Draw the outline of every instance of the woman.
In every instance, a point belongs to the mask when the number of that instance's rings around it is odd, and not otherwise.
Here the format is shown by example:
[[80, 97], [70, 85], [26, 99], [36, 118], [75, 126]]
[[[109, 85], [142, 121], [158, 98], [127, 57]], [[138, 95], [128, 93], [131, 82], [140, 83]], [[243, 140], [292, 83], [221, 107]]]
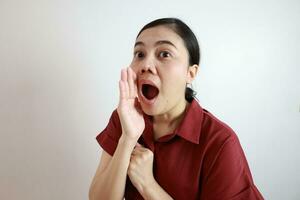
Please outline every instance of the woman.
[[193, 90], [187, 87], [195, 78], [199, 68], [200, 52], [196, 37], [187, 25], [179, 19], [173, 18], [162, 18], [154, 21], [144, 26], [137, 36], [134, 48], [134, 56], [130, 67], [122, 70], [119, 85], [120, 96], [118, 108], [114, 111], [106, 128], [96, 137], [103, 150], [100, 163], [90, 188], [89, 195], [90, 199], [160, 199], [203, 199], [263, 199], [253, 182], [247, 162], [237, 136], [231, 128], [201, 107], [195, 99]]

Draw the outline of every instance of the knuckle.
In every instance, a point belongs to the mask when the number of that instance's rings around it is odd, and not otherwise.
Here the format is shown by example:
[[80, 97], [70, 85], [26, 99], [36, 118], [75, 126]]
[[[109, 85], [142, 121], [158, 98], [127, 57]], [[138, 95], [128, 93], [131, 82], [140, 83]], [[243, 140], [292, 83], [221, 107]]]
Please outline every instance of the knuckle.
[[146, 151], [145, 151], [147, 155], [151, 155], [149, 156], [153, 155], [153, 153], [150, 149], [146, 149]]
[[129, 165], [128, 169], [129, 171], [133, 171], [136, 167], [136, 166], [132, 161]]

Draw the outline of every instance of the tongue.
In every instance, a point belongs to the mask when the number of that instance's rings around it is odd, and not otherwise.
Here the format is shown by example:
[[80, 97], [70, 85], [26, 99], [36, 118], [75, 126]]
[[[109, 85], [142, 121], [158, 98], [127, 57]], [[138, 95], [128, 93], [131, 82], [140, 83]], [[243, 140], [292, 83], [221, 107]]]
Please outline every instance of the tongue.
[[150, 100], [157, 96], [159, 91], [158, 90], [157, 88], [151, 85], [146, 84], [142, 86], [142, 90], [143, 94], [146, 98]]

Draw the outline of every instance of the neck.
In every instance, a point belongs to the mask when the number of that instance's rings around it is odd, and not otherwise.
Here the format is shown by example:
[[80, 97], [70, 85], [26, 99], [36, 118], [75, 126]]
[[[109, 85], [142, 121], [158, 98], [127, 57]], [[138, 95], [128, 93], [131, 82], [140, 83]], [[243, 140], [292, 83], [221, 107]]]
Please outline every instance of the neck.
[[170, 127], [175, 126], [179, 125], [178, 124], [181, 120], [184, 115], [185, 110], [188, 105], [188, 102], [184, 99], [185, 100], [181, 100], [180, 103], [176, 104], [171, 110], [163, 114], [159, 115], [153, 116], [153, 123], [157, 125], [162, 125]]

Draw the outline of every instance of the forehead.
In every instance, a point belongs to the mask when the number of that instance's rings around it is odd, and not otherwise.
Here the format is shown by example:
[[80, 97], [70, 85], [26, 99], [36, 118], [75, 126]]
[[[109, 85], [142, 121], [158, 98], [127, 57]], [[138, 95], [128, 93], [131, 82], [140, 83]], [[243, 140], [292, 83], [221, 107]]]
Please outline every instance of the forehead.
[[142, 32], [141, 33], [136, 40], [136, 42], [141, 42], [145, 44], [146, 46], [148, 45], [150, 46], [154, 44], [158, 41], [169, 41], [177, 47], [175, 48], [185, 48], [184, 43], [181, 37], [170, 28], [169, 28], [165, 26], [155, 26], [157, 27], [152, 27], [147, 29]]

